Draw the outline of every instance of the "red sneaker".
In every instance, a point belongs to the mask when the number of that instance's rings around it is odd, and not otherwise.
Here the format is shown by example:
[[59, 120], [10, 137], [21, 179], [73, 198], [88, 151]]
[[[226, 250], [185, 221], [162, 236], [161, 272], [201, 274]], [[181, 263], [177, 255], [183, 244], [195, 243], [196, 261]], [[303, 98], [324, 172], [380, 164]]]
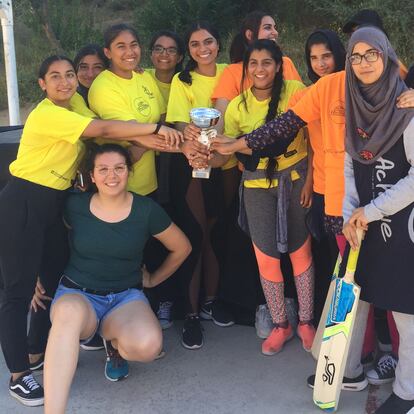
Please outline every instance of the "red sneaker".
[[302, 340], [302, 344], [305, 351], [310, 352], [312, 347], [315, 335], [315, 329], [313, 325], [309, 324], [299, 324], [297, 328], [297, 333], [300, 339]]
[[273, 355], [281, 351], [285, 342], [289, 341], [293, 336], [293, 331], [290, 324], [285, 328], [279, 327], [275, 327], [271, 332], [269, 336], [262, 344], [262, 353], [265, 355]]

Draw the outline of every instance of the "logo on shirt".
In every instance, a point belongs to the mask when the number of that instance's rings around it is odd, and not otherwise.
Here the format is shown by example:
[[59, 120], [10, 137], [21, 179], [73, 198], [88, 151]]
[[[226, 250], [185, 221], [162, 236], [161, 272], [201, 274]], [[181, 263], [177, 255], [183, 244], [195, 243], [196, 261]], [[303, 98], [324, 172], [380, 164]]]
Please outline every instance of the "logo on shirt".
[[339, 100], [337, 100], [330, 104], [329, 109], [328, 111], [330, 120], [336, 124], [344, 124], [345, 122], [345, 105], [343, 101]]
[[139, 97], [134, 100], [134, 106], [137, 111], [138, 112], [144, 117], [146, 118], [150, 116], [151, 114], [151, 107], [147, 101], [144, 97]]
[[150, 99], [154, 99], [154, 95], [146, 86], [142, 85], [142, 88], [144, 92], [149, 98]]

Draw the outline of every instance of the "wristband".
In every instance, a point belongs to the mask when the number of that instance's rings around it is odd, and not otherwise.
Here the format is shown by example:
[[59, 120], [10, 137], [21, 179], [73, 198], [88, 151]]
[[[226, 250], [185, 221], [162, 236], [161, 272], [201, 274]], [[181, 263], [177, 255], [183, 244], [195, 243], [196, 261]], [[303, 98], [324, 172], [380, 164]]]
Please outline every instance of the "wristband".
[[158, 122], [156, 128], [153, 133], [154, 134], [158, 134], [159, 131], [163, 125], [161, 122]]

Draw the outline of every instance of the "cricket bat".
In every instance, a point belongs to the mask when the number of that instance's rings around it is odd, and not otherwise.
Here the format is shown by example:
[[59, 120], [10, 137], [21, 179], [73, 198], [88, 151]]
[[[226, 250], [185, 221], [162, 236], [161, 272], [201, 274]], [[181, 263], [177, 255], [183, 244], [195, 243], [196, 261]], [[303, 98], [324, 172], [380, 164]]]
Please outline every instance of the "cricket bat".
[[360, 292], [360, 287], [355, 283], [354, 278], [362, 237], [362, 230], [357, 230], [359, 244], [359, 248], [355, 250], [350, 249], [344, 277], [335, 279], [334, 290], [323, 334], [317, 366], [315, 380], [313, 398], [315, 404], [324, 411], [332, 412], [337, 410], [341, 389], [343, 376], [347, 359]]
[[315, 336], [311, 350], [311, 354], [316, 361], [318, 360], [323, 335], [327, 318], [331, 303], [333, 294], [336, 284], [336, 279], [338, 278], [339, 270], [341, 264], [342, 258], [341, 254], [339, 252], [329, 287], [326, 299], [322, 313]]

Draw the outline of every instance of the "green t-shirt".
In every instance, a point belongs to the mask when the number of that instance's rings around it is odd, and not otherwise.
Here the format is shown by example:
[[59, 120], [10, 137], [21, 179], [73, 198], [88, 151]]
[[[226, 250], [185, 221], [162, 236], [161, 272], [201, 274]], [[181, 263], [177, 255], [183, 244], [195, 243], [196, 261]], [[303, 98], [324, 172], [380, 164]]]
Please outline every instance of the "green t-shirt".
[[82, 287], [99, 290], [124, 289], [135, 286], [142, 281], [142, 273], [141, 268], [144, 248], [147, 241], [151, 236], [160, 233], [169, 227], [171, 220], [162, 208], [150, 198], [132, 193], [134, 198], [129, 216], [120, 222], [110, 223], [101, 220], [91, 213], [90, 208], [91, 193], [70, 194], [67, 201], [64, 214], [65, 220], [71, 228], [69, 232], [70, 248], [70, 258], [64, 274]]

